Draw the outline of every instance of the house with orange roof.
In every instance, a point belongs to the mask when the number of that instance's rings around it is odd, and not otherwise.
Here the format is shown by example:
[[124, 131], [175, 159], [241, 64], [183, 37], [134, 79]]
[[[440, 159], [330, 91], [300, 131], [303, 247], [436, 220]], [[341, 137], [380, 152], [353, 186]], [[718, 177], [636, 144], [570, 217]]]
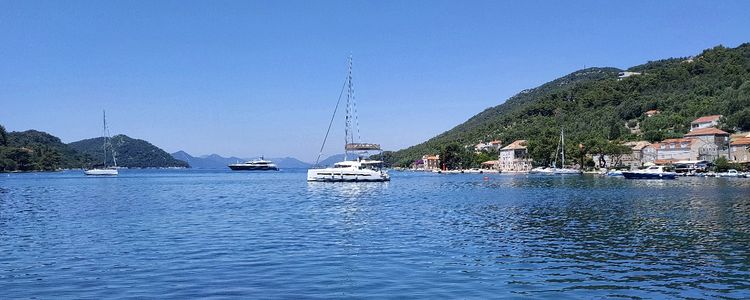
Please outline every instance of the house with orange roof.
[[705, 116], [698, 118], [691, 122], [691, 131], [698, 129], [702, 129], [707, 128], [714, 127], [718, 126], [719, 122], [720, 118], [721, 120], [722, 115], [712, 115], [708, 116]]
[[671, 161], [690, 160], [698, 160], [713, 161], [721, 156], [726, 157], [728, 151], [730, 134], [716, 128], [709, 127], [695, 129], [688, 133], [682, 138], [664, 140], [657, 145], [657, 164]]
[[440, 156], [438, 155], [423, 155], [422, 158], [422, 164], [423, 164], [422, 168], [426, 170], [431, 170], [440, 169]]
[[655, 162], [657, 164], [664, 164], [684, 160], [696, 160], [695, 153], [698, 149], [694, 149], [696, 146], [695, 139], [691, 138], [677, 138], [673, 139], [667, 139], [662, 141], [656, 145], [657, 155]]
[[[630, 148], [631, 152], [618, 157], [613, 157], [609, 155], [604, 155], [603, 160], [606, 166], [616, 167], [620, 167], [624, 166], [629, 167], [632, 169], [655, 163], [657, 159], [657, 148], [658, 144], [653, 144], [647, 141], [632, 141], [621, 144]], [[593, 155], [592, 158], [595, 162], [603, 162], [598, 155]], [[599, 167], [605, 167], [603, 165]]]
[[750, 137], [741, 137], [732, 140], [730, 144], [729, 155], [731, 161], [746, 163], [750, 162]]
[[651, 117], [659, 114], [661, 112], [658, 110], [649, 110], [644, 113], [647, 117]]
[[684, 135], [685, 138], [694, 138], [699, 140], [708, 145], [714, 145], [720, 150], [726, 150], [727, 146], [728, 146], [730, 134], [722, 130], [715, 128], [701, 128], [699, 129], [695, 129]]
[[499, 150], [499, 169], [503, 172], [527, 172], [531, 170], [532, 166], [532, 161], [529, 156], [527, 146], [527, 140], [517, 140]]
[[499, 140], [492, 140], [494, 141], [479, 143], [474, 146], [475, 152], [488, 151], [495, 151], [499, 150], [502, 146], [502, 142]]

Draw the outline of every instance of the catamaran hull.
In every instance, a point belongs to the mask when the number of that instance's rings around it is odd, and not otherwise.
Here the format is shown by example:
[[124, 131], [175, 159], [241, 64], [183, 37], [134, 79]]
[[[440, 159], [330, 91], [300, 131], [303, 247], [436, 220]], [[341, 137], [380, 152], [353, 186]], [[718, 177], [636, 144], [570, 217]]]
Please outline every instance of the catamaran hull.
[[85, 175], [94, 176], [115, 176], [119, 174], [117, 169], [93, 169], [91, 170], [85, 170], [84, 173]]
[[623, 176], [627, 179], [676, 179], [676, 174], [672, 173], [648, 173], [628, 172], [622, 172], [622, 176]]
[[385, 173], [376, 172], [368, 173], [360, 173], [356, 174], [341, 172], [329, 172], [331, 171], [316, 172], [316, 170], [309, 170], [308, 172], [307, 181], [312, 182], [383, 182], [390, 181], [390, 177]]
[[279, 171], [278, 167], [270, 166], [248, 166], [232, 165], [227, 166], [232, 170], [235, 171]]

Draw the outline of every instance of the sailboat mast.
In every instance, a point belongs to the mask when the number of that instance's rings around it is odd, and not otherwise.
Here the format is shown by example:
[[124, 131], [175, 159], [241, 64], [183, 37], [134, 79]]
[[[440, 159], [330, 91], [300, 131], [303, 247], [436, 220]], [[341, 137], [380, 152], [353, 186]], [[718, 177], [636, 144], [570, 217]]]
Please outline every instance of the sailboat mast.
[[562, 157], [562, 168], [565, 168], [565, 151], [564, 146], [565, 148], [564, 137], [564, 129], [561, 129], [561, 139]]
[[106, 116], [106, 112], [107, 111], [103, 110], [103, 134], [102, 132], [103, 140], [103, 167], [106, 167], [107, 157], [106, 153], [107, 151], [107, 133]]

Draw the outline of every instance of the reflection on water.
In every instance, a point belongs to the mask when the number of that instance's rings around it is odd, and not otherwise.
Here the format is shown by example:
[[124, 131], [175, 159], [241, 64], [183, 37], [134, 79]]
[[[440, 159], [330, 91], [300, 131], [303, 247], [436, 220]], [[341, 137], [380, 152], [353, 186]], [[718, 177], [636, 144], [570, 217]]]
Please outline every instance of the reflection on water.
[[750, 180], [689, 178], [667, 181], [633, 181], [617, 178], [574, 176], [567, 177], [487, 174], [442, 175], [427, 173], [393, 173], [393, 181], [386, 183], [306, 183], [304, 172], [245, 173], [182, 171], [125, 171], [117, 178], [98, 180], [71, 173], [45, 174], [13, 174], [0, 180], [0, 288], [8, 298], [51, 297], [93, 298], [126, 296], [183, 298], [194, 297], [368, 298], [373, 297], [416, 298], [487, 298], [510, 297], [551, 298], [750, 298]]

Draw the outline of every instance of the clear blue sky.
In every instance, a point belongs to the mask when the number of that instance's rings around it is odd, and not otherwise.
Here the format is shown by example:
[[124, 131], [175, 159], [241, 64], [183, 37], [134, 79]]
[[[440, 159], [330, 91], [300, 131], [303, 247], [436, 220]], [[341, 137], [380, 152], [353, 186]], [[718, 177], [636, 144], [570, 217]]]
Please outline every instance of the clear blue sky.
[[[145, 139], [170, 152], [184, 150], [195, 155], [214, 153], [250, 157], [262, 154], [269, 156], [293, 156], [310, 161], [315, 157], [345, 74], [346, 55], [353, 52], [362, 137], [394, 150], [416, 144], [449, 129], [482, 110], [498, 104], [514, 94], [586, 66], [611, 66], [624, 68], [655, 59], [692, 55], [718, 44], [734, 47], [750, 40], [750, 1], [577, 1], [568, 4], [561, 1], [69, 1], [0, 1], [0, 123], [10, 130], [36, 129], [50, 132], [68, 142], [100, 135], [100, 110], [107, 109], [112, 132]], [[343, 120], [339, 118], [325, 154], [339, 153], [343, 146]]]

